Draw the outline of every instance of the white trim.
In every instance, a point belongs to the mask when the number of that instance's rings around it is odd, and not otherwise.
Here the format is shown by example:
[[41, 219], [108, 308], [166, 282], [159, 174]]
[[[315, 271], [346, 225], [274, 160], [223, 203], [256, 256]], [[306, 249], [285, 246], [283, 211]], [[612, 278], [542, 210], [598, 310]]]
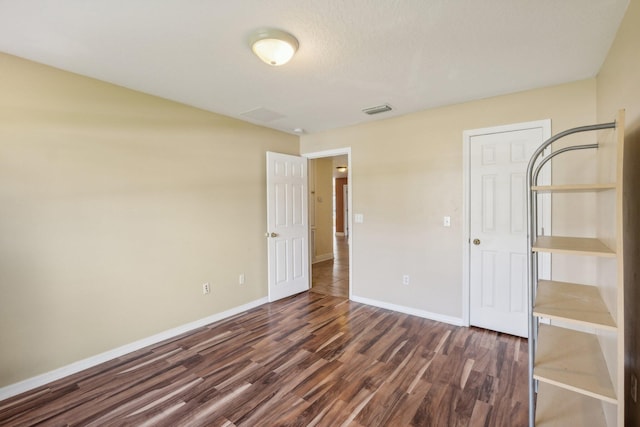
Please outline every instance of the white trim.
[[309, 159], [314, 159], [330, 157], [341, 155], [347, 155], [348, 159], [347, 164], [348, 168], [347, 173], [348, 184], [350, 189], [348, 193], [348, 218], [346, 218], [348, 226], [347, 229], [349, 232], [347, 237], [349, 245], [349, 299], [352, 299], [353, 285], [353, 237], [354, 233], [352, 217], [353, 217], [352, 200], [353, 187], [352, 168], [352, 162], [351, 147], [346, 147], [344, 148], [334, 149], [316, 152], [304, 153], [300, 155]]
[[343, 236], [346, 234], [343, 232], [335, 232], [335, 236]]
[[70, 364], [46, 373], [0, 388], [0, 401], [30, 390], [103, 363], [148, 346], [156, 344], [179, 335], [252, 309], [268, 302], [267, 296], [243, 305], [179, 326], [105, 352]]
[[314, 264], [325, 261], [330, 260], [334, 258], [334, 254], [332, 253], [325, 253], [327, 254], [316, 255], [314, 259], [313, 264]]
[[431, 320], [445, 323], [457, 326], [464, 326], [463, 319], [451, 316], [444, 315], [410, 307], [403, 306], [358, 296], [353, 295], [349, 298], [356, 302], [368, 305], [386, 309], [393, 311], [411, 315]]
[[470, 326], [470, 230], [470, 204], [469, 200], [470, 196], [470, 172], [469, 168], [470, 162], [470, 137], [465, 130], [463, 133], [463, 192], [462, 215], [462, 227], [463, 231], [462, 254], [462, 321], [465, 326]]
[[[344, 148], [332, 149], [323, 151], [306, 153], [302, 153], [301, 156], [310, 159], [314, 159], [330, 157], [338, 156], [343, 155], [351, 155], [351, 147], [346, 147]], [[350, 163], [348, 166], [348, 171], [349, 169]]]
[[[470, 246], [470, 170], [470, 141], [472, 136], [531, 129], [534, 128], [541, 128], [543, 133], [542, 138], [544, 142], [551, 137], [551, 118], [542, 120], [491, 127], [468, 130], [463, 131], [463, 207], [462, 212], [463, 216], [462, 273], [462, 310], [463, 316], [462, 321], [465, 326], [470, 325]], [[542, 206], [543, 214], [543, 219], [541, 222], [545, 229], [551, 230], [551, 204], [547, 203]], [[551, 183], [550, 167], [545, 167], [541, 174], [540, 178], [543, 183]], [[542, 265], [543, 271], [550, 271], [550, 266]]]

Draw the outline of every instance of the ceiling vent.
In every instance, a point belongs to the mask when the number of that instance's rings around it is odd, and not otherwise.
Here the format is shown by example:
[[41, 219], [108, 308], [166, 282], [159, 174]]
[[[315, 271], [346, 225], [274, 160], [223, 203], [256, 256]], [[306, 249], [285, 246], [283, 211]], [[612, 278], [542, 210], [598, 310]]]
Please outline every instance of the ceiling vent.
[[393, 110], [392, 109], [392, 107], [386, 104], [385, 104], [377, 106], [368, 108], [362, 110], [365, 114], [372, 115], [373, 115], [389, 111]]
[[286, 116], [277, 112], [266, 109], [266, 108], [261, 107], [252, 110], [241, 113], [240, 115], [254, 120], [265, 122], [269, 122], [286, 117]]

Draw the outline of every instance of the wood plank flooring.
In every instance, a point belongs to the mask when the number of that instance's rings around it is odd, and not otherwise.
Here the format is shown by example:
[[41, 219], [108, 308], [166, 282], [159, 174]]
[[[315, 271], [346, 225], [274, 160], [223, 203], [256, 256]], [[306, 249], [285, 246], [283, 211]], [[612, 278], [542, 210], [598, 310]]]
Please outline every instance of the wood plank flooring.
[[523, 339], [474, 328], [462, 328], [352, 302], [342, 297], [306, 292], [247, 312], [151, 347], [146, 348], [7, 400], [0, 402], [0, 426], [51, 426], [72, 425], [95, 426], [446, 426], [527, 426], [527, 344]]
[[312, 286], [311, 291], [328, 295], [348, 297], [349, 293], [349, 265], [348, 238], [344, 236], [334, 236], [334, 259], [320, 262], [312, 265]]

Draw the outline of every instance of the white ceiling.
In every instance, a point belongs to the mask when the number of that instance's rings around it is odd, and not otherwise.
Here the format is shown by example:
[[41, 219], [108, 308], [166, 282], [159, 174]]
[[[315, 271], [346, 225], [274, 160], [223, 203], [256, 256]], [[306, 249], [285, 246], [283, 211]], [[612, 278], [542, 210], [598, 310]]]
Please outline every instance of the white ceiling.
[[[608, 51], [629, 0], [0, 0], [0, 51], [165, 98], [288, 132], [299, 127], [310, 133], [476, 99], [592, 77], [596, 75]], [[253, 31], [267, 26], [292, 32], [300, 43], [299, 51], [290, 63], [281, 67], [269, 67], [252, 54], [248, 41]], [[363, 108], [389, 103], [395, 110], [371, 117], [361, 113]], [[257, 109], [260, 114], [242, 114]]]

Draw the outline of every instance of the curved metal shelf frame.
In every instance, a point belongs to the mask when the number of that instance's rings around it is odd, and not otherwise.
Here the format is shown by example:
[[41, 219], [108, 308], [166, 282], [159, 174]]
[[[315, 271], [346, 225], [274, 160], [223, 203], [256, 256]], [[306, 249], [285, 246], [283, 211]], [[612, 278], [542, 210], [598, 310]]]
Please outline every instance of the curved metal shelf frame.
[[533, 190], [532, 186], [537, 185], [538, 176], [541, 170], [550, 160], [558, 155], [577, 150], [592, 149], [597, 149], [599, 144], [588, 144], [568, 146], [553, 152], [545, 157], [541, 157], [546, 149], [560, 139], [573, 134], [615, 128], [616, 122], [584, 126], [569, 129], [558, 134], [545, 141], [532, 155], [527, 168], [526, 183], [529, 194], [527, 201], [527, 221], [528, 225], [527, 236], [527, 242], [529, 253], [527, 258], [528, 278], [528, 301], [529, 305], [528, 328], [529, 386], [529, 427], [534, 427], [535, 421], [535, 402], [536, 382], [533, 377], [533, 371], [535, 356], [536, 339], [538, 330], [538, 320], [534, 317], [532, 308], [536, 295], [536, 285], [538, 278], [537, 256], [532, 250], [533, 241], [536, 237], [537, 223], [536, 213], [537, 209], [537, 191]]

